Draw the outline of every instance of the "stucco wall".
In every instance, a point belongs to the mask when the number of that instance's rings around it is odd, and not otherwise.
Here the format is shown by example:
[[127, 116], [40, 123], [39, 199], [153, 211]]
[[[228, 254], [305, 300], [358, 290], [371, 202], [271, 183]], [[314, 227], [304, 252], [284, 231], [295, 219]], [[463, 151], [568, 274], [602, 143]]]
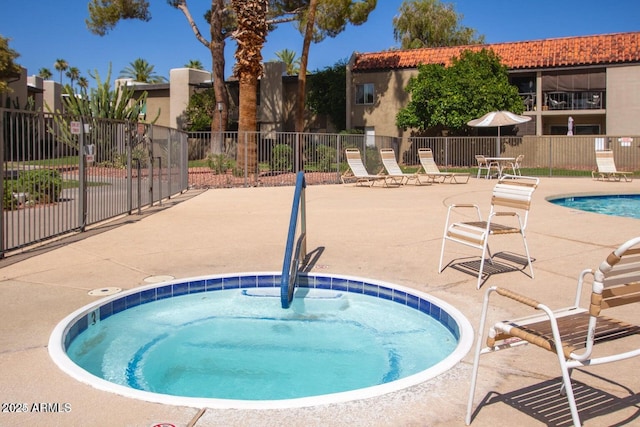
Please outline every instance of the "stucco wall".
[[[347, 110], [348, 117], [347, 122], [347, 127], [356, 128], [373, 127], [376, 135], [397, 136], [402, 136], [404, 132], [395, 125], [395, 119], [397, 112], [409, 103], [409, 96], [405, 89], [411, 76], [417, 75], [417, 70], [403, 70], [399, 71], [391, 71], [347, 74], [347, 78], [350, 79], [347, 89], [349, 93], [347, 97], [348, 101]], [[374, 83], [374, 104], [360, 105], [355, 105], [355, 97], [356, 85]]]
[[634, 135], [639, 134], [640, 100], [640, 66], [620, 66], [607, 68], [607, 127], [606, 132], [612, 134], [625, 135], [623, 134]]

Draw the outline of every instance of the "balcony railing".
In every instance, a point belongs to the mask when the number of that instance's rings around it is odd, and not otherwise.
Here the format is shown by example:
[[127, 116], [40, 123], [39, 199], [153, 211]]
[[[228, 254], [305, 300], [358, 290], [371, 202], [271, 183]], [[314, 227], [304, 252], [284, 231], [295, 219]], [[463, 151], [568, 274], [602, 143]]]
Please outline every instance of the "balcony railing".
[[[605, 109], [605, 97], [606, 93], [602, 91], [562, 92], [564, 91], [551, 91], [543, 93], [543, 109], [550, 110], [584, 110]], [[536, 107], [536, 93], [519, 93], [523, 100], [525, 107], [525, 111], [534, 111]]]

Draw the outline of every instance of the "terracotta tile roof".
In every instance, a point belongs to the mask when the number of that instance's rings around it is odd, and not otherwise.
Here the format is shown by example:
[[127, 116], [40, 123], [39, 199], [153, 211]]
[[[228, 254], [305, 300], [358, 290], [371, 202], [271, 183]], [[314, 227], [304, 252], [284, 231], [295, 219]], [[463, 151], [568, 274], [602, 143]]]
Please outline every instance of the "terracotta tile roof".
[[619, 33], [576, 37], [557, 38], [529, 41], [491, 44], [405, 50], [393, 50], [380, 52], [356, 54], [353, 67], [353, 71], [363, 71], [385, 69], [416, 68], [420, 64], [435, 63], [449, 65], [452, 57], [459, 57], [463, 49], [480, 50], [484, 48], [492, 49], [509, 69], [528, 69], [551, 68], [571, 66], [617, 64], [640, 62], [640, 32]]

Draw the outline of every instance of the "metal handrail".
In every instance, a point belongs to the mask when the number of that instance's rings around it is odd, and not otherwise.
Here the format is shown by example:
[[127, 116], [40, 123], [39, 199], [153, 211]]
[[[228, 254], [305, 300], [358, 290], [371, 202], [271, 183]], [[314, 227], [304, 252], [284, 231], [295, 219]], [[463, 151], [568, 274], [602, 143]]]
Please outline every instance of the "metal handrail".
[[[297, 173], [296, 184], [286, 245], [281, 280], [281, 302], [282, 308], [289, 308], [292, 301], [300, 264], [307, 257], [306, 246], [306, 206], [305, 193], [306, 183], [303, 170]], [[300, 234], [296, 240], [297, 222], [300, 215]], [[296, 242], [295, 251], [294, 250], [294, 242]]]

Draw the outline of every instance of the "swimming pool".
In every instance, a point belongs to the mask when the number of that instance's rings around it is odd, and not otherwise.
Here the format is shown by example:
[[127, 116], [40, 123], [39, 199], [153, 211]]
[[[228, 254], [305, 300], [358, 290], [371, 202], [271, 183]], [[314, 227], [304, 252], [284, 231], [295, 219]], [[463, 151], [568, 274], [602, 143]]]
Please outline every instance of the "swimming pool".
[[620, 195], [596, 195], [574, 196], [548, 199], [549, 202], [565, 207], [600, 214], [640, 219], [640, 194], [622, 194]]
[[[302, 275], [296, 292], [302, 294], [287, 311], [279, 307], [279, 273], [247, 273], [238, 275], [204, 277], [147, 286], [106, 298], [72, 313], [58, 325], [51, 336], [49, 348], [51, 357], [68, 374], [97, 388], [144, 400], [184, 406], [231, 408], [278, 408], [306, 406], [360, 399], [387, 393], [423, 382], [454, 366], [469, 351], [472, 341], [472, 328], [464, 316], [452, 306], [429, 295], [383, 282], [346, 276]], [[184, 372], [184, 366], [154, 369], [158, 360], [178, 358], [174, 339], [172, 331], [183, 328], [201, 335], [213, 334], [211, 319], [223, 319], [222, 329], [237, 325], [241, 328], [222, 338], [226, 345], [216, 360], [229, 359], [231, 364], [221, 369], [234, 380], [239, 379], [242, 392], [227, 394], [176, 391], [171, 387], [180, 382], [176, 371]], [[164, 332], [145, 322], [151, 332], [148, 338], [138, 339], [134, 320], [128, 319], [128, 332], [116, 334], [119, 345], [113, 348], [106, 336], [112, 320], [141, 311], [151, 311], [156, 323], [172, 325]], [[263, 348], [273, 341], [278, 349], [270, 348], [264, 357], [272, 360], [237, 361], [238, 353], [225, 353], [238, 344], [231, 342], [231, 335], [254, 334], [262, 338], [250, 338]], [[321, 341], [323, 335], [337, 344], [338, 351], [329, 355], [328, 362], [335, 358], [337, 365], [320, 367], [316, 354], [307, 355], [309, 363], [298, 365], [284, 357], [305, 347], [300, 341], [308, 340], [314, 353], [330, 352]], [[309, 392], [296, 392], [275, 396], [267, 390], [279, 377], [288, 380], [302, 379], [302, 383], [318, 382], [321, 386]], [[212, 364], [213, 346], [200, 338], [195, 346], [191, 341], [186, 358], [194, 361], [199, 369], [205, 364]], [[378, 319], [369, 311], [369, 322], [350, 318], [337, 321], [333, 314], [346, 312], [362, 298], [380, 315]], [[189, 307], [204, 305], [213, 311], [204, 316], [181, 311], [177, 325], [170, 322], [171, 304], [185, 298]], [[441, 330], [433, 339], [415, 334], [412, 317], [419, 323], [428, 321]], [[95, 348], [103, 346], [110, 356], [79, 366], [75, 364]], [[441, 342], [443, 348], [434, 360], [425, 361], [420, 353], [415, 359], [402, 352], [424, 353], [430, 348], [439, 347]], [[184, 376], [186, 383], [216, 382], [222, 378], [206, 375]], [[337, 328], [332, 332], [323, 330], [318, 320], [330, 313], [329, 319]], [[351, 326], [364, 323], [356, 338], [343, 334], [346, 324]], [[242, 300], [258, 308], [257, 319], [252, 319]], [[298, 325], [304, 325], [303, 335], [296, 338], [289, 332]], [[358, 375], [354, 383], [349, 378], [349, 373], [359, 368], [367, 375]], [[243, 371], [250, 371], [266, 379], [265, 383], [244, 375]], [[368, 335], [371, 330], [383, 330], [382, 343], [375, 343], [381, 338]], [[367, 360], [366, 353], [379, 345], [383, 350]], [[302, 386], [294, 381], [283, 384], [287, 391]], [[347, 365], [339, 366], [338, 352], [347, 355]], [[390, 344], [394, 334], [409, 339], [396, 344]], [[276, 316], [264, 310], [269, 303], [278, 308]], [[231, 307], [224, 300], [229, 292], [233, 294]], [[261, 393], [246, 395], [242, 393], [253, 388]], [[340, 388], [326, 388], [332, 383], [339, 383]], [[266, 369], [270, 363], [274, 369], [271, 374]], [[165, 382], [170, 388], [157, 390]], [[283, 316], [286, 320], [282, 322], [275, 318]], [[418, 350], [410, 346], [419, 342]], [[201, 345], [206, 348], [202, 351], [195, 348]]]

